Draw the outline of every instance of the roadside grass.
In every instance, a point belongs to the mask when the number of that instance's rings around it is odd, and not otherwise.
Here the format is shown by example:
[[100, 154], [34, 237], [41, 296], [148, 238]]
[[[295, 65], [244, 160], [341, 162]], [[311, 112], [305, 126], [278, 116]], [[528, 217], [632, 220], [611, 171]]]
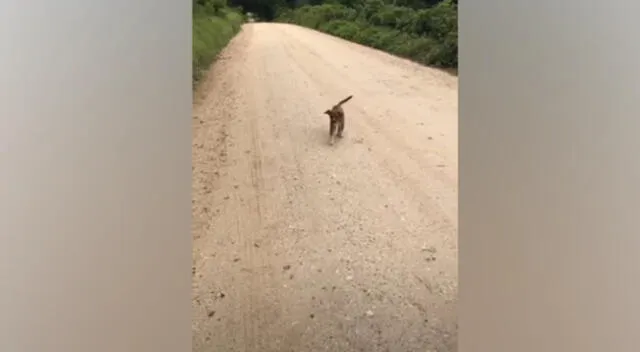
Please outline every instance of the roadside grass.
[[222, 8], [210, 10], [202, 9], [194, 9], [193, 18], [193, 30], [192, 38], [193, 42], [192, 51], [192, 78], [194, 89], [204, 74], [215, 60], [217, 56], [229, 42], [239, 31], [244, 21], [244, 16], [237, 10], [224, 7]]
[[396, 55], [424, 65], [446, 69], [450, 72], [455, 72], [458, 64], [457, 6], [449, 0], [444, 1], [432, 7], [420, 10], [384, 4], [376, 0], [370, 0], [357, 9], [338, 4], [327, 4], [312, 6], [304, 6], [291, 10], [286, 8], [280, 12], [276, 21], [300, 25]]

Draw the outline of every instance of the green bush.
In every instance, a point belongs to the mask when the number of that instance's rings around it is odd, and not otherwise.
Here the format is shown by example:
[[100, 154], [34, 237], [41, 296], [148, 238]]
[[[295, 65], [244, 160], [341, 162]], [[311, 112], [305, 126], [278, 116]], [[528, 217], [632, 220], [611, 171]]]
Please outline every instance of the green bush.
[[228, 43], [239, 30], [244, 21], [244, 17], [239, 11], [230, 9], [226, 5], [225, 0], [214, 0], [206, 2], [195, 2], [193, 10], [192, 47], [192, 81], [195, 86], [204, 73], [209, 67], [219, 53]]
[[341, 4], [333, 3], [326, 3], [319, 5], [306, 5], [295, 9], [281, 8], [278, 12], [277, 21], [288, 22], [319, 30], [323, 32], [371, 47], [427, 65], [446, 68], [457, 68], [458, 61], [457, 6], [452, 0], [444, 0], [431, 7], [417, 9], [406, 6], [398, 6], [387, 3], [383, 0], [374, 0], [352, 1], [346, 6], [346, 0], [341, 0]]
[[324, 32], [340, 37], [347, 40], [353, 41], [353, 40], [358, 33], [363, 28], [355, 22], [346, 20], [335, 20], [324, 23], [319, 29]]

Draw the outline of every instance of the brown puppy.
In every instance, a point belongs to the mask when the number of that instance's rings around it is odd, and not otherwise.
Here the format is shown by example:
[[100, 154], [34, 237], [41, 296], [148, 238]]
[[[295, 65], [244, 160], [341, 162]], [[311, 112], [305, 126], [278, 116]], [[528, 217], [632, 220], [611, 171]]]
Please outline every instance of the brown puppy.
[[342, 105], [351, 99], [352, 99], [353, 95], [351, 95], [341, 101], [330, 109], [323, 112], [328, 115], [330, 119], [329, 144], [334, 145], [335, 137], [342, 138], [345, 125], [345, 114]]

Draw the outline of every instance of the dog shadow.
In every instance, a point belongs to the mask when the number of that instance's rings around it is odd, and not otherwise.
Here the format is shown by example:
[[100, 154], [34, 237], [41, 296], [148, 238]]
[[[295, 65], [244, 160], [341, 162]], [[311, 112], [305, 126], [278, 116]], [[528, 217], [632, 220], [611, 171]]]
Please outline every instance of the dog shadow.
[[[327, 126], [325, 127], [317, 126], [313, 128], [313, 136], [314, 140], [321, 145], [328, 147], [333, 147], [329, 143], [329, 127]], [[333, 146], [343, 143], [348, 137], [346, 131], [345, 131], [342, 138], [335, 137], [335, 142]]]

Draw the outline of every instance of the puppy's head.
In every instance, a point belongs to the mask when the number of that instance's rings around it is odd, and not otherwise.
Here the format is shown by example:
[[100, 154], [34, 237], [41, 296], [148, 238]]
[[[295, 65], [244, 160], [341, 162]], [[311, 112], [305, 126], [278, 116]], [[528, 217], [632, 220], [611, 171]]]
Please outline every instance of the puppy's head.
[[334, 111], [330, 109], [328, 110], [327, 110], [323, 113], [326, 114], [331, 118], [332, 117], [333, 117], [334, 112], [332, 112]]

